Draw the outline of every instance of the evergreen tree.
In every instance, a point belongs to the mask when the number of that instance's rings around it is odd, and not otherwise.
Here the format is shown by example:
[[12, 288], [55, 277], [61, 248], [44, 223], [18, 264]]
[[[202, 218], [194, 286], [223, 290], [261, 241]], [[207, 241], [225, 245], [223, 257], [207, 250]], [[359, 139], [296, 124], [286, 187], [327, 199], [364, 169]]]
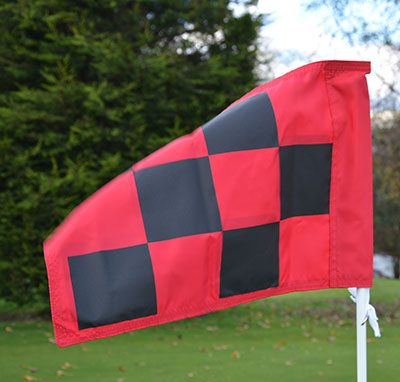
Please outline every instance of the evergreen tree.
[[260, 17], [245, 13], [236, 17], [228, 0], [203, 1], [199, 0], [111, 0], [2, 0], [0, 7], [0, 161], [0, 297], [23, 304], [47, 301], [47, 282], [42, 251], [42, 241], [66, 216], [70, 210], [106, 182], [126, 169], [133, 163], [179, 135], [186, 134], [208, 120], [256, 84], [255, 67], [257, 63], [257, 35], [261, 22]]

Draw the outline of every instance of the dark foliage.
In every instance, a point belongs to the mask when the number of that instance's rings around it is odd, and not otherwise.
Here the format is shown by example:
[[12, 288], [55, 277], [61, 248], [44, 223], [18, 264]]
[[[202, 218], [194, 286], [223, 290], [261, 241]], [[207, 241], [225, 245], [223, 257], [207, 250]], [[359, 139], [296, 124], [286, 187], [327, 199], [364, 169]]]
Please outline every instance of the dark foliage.
[[0, 6], [0, 159], [0, 297], [21, 304], [47, 301], [47, 281], [42, 251], [42, 241], [66, 216], [70, 210], [106, 182], [127, 168], [133, 163], [177, 136], [189, 132], [212, 117], [256, 84], [254, 69], [257, 62], [257, 35], [261, 19], [246, 13], [235, 18], [227, 0], [211, 1], [191, 1], [183, 0], [161, 1], [116, 0], [110, 1], [72, 0], [4, 0]]

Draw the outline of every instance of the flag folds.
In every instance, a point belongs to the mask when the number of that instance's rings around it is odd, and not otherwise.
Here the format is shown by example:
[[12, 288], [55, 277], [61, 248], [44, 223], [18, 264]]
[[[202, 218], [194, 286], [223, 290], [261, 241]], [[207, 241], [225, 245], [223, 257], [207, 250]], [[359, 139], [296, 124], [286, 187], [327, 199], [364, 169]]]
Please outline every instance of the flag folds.
[[370, 287], [372, 282], [372, 169], [369, 100], [365, 75], [371, 71], [369, 62], [325, 61], [306, 65], [252, 90], [213, 119], [188, 135], [178, 138], [142, 160], [104, 186], [77, 207], [43, 244], [49, 282], [52, 315], [57, 345], [64, 346], [211, 312], [269, 296], [296, 291], [327, 288]]

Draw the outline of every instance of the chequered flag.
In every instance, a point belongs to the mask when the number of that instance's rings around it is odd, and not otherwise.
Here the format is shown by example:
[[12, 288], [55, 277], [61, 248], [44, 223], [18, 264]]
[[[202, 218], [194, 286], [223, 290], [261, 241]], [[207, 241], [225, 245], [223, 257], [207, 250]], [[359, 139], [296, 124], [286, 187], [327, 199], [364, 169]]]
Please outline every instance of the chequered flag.
[[369, 71], [369, 62], [326, 61], [307, 65], [253, 90], [193, 133], [175, 140], [144, 159], [103, 187], [78, 207], [45, 243], [45, 256], [48, 272], [53, 320], [57, 344], [63, 346], [210, 312], [268, 296], [296, 291], [334, 287], [370, 287], [372, 279], [372, 211], [371, 150], [368, 97], [365, 76]]

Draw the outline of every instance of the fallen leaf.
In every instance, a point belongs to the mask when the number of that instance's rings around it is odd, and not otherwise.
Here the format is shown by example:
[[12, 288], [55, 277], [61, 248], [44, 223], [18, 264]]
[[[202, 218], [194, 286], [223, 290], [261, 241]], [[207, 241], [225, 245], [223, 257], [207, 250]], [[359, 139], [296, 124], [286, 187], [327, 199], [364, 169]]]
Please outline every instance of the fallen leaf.
[[281, 340], [279, 341], [274, 344], [274, 348], [280, 350], [284, 350], [287, 343], [287, 341], [283, 340]]
[[60, 377], [65, 375], [64, 371], [62, 370], [57, 370], [56, 373], [57, 377]]
[[238, 351], [233, 351], [231, 354], [231, 358], [234, 359], [239, 359], [240, 357], [240, 352]]
[[29, 372], [34, 374], [35, 373], [39, 370], [38, 368], [27, 365], [20, 365], [21, 368], [24, 369], [28, 370]]
[[10, 333], [14, 331], [13, 330], [12, 327], [8, 326], [7, 325], [4, 329], [4, 330], [6, 333]]
[[224, 345], [214, 345], [213, 348], [214, 350], [219, 351], [227, 350], [228, 349], [228, 345], [222, 344]]
[[206, 327], [206, 330], [212, 332], [216, 331], [220, 328], [219, 327], [214, 325], [210, 325]]
[[24, 380], [30, 382], [35, 381], [38, 379], [30, 375], [26, 374], [23, 377]]
[[239, 329], [240, 330], [248, 330], [249, 329], [249, 325], [246, 323], [242, 325], [241, 326]]
[[69, 369], [73, 367], [72, 364], [71, 364], [68, 362], [64, 362], [64, 363], [61, 367], [61, 369], [65, 370]]
[[271, 327], [270, 324], [271, 323], [267, 320], [265, 320], [258, 323], [258, 324], [261, 328], [268, 329]]
[[126, 370], [127, 369], [123, 366], [119, 366], [118, 369], [120, 372], [125, 372]]

